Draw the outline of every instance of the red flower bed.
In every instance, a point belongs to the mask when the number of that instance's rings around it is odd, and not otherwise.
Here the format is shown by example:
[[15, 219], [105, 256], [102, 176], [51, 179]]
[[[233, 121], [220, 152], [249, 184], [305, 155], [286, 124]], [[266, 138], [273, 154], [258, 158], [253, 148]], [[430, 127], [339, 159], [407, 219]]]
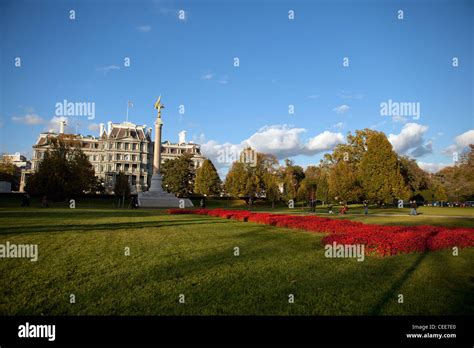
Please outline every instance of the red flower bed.
[[393, 255], [401, 253], [418, 252], [455, 247], [461, 248], [474, 246], [474, 228], [452, 228], [432, 226], [389, 226], [365, 224], [349, 220], [341, 220], [312, 216], [300, 216], [284, 214], [254, 213], [243, 210], [203, 209], [169, 209], [169, 214], [197, 214], [258, 223], [281, 227], [299, 229], [314, 232], [324, 232], [330, 234], [322, 239], [322, 244], [331, 244], [335, 242], [339, 244], [364, 244], [366, 254]]

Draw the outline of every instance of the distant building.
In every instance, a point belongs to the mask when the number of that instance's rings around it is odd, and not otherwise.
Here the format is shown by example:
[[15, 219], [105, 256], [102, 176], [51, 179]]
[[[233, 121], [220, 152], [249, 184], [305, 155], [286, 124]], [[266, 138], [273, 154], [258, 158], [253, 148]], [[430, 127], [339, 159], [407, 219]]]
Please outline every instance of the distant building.
[[[22, 171], [29, 170], [31, 166], [31, 162], [27, 160], [26, 156], [23, 155], [18, 152], [14, 154], [3, 154], [2, 158], [3, 160], [12, 164], [15, 166], [14, 176], [12, 181], [10, 183], [10, 191], [18, 191], [22, 189], [21, 185], [21, 181]], [[2, 192], [5, 192], [7, 186], [3, 186]]]
[[18, 152], [14, 153], [16, 154], [5, 154], [3, 155], [3, 159], [8, 161], [15, 165], [17, 167], [21, 169], [29, 169], [31, 166], [31, 162], [27, 160], [26, 156], [22, 155]]
[[169, 141], [162, 142], [162, 163], [167, 159], [175, 159], [181, 155], [185, 153], [189, 153], [193, 154], [192, 160], [196, 169], [201, 166], [205, 159], [202, 155], [200, 149], [200, 145], [196, 144], [192, 142], [186, 142], [186, 131], [182, 131], [177, 135], [179, 135], [179, 139], [178, 143], [172, 143]]
[[[33, 147], [33, 154], [31, 170], [25, 170], [22, 174], [22, 190], [29, 175], [38, 169], [39, 164], [47, 150], [51, 148], [51, 139], [61, 137], [69, 139], [74, 143], [80, 144], [82, 150], [87, 156], [95, 171], [96, 176], [104, 181], [106, 192], [112, 193], [117, 175], [122, 172], [129, 177], [129, 181], [133, 192], [147, 191], [150, 182], [153, 169], [153, 156], [154, 144], [151, 137], [151, 128], [147, 128], [146, 125], [136, 125], [130, 122], [116, 123], [108, 122], [107, 127], [101, 122], [98, 137], [89, 135], [85, 136], [78, 134], [64, 134], [65, 123], [62, 121], [59, 133], [48, 132], [41, 133], [36, 143]], [[179, 134], [179, 143], [172, 143], [166, 140], [162, 145], [162, 162], [168, 159], [174, 159], [186, 152], [193, 154], [193, 161], [196, 168], [200, 167], [205, 159], [201, 154], [200, 145], [185, 141], [185, 130]]]

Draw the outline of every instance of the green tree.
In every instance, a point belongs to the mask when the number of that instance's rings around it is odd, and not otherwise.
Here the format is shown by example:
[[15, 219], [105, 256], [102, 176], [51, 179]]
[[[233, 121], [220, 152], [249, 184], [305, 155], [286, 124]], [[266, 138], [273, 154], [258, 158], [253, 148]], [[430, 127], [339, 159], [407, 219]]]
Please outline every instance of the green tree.
[[301, 182], [300, 186], [298, 190], [298, 200], [311, 200], [316, 199], [317, 188], [320, 181], [321, 169], [315, 166], [308, 166], [304, 173], [304, 178]]
[[268, 181], [269, 177], [268, 178], [267, 174], [276, 174], [278, 169], [279, 164], [277, 158], [273, 155], [262, 153], [257, 153], [256, 157], [257, 159], [255, 166], [251, 167], [252, 166], [247, 167], [247, 170], [253, 178], [256, 194], [259, 196], [266, 196], [268, 189], [267, 184], [273, 184], [272, 180]]
[[85, 191], [90, 192], [94, 191], [97, 186], [97, 180], [93, 167], [89, 161], [87, 157], [81, 150], [77, 148], [73, 148], [71, 155], [68, 155], [68, 167], [69, 172], [74, 173], [66, 183], [68, 193], [69, 192], [73, 195], [79, 195]]
[[437, 175], [431, 175], [429, 180], [428, 183], [428, 187], [425, 189], [421, 191], [421, 195], [427, 200], [432, 201], [447, 201], [448, 197], [445, 186], [442, 183]]
[[443, 168], [435, 176], [439, 183], [443, 185], [446, 193], [449, 200], [460, 201], [470, 200], [474, 199], [474, 145], [470, 144], [469, 147], [469, 151], [464, 153], [460, 156], [459, 160], [455, 165]]
[[264, 174], [263, 179], [265, 186], [265, 194], [266, 200], [271, 202], [272, 204], [272, 210], [275, 206], [275, 202], [279, 201], [281, 197], [281, 194], [279, 186], [279, 179], [276, 173], [273, 173], [268, 171]]
[[248, 183], [249, 179], [249, 175], [245, 167], [245, 164], [241, 162], [234, 162], [231, 167], [226, 177], [225, 182], [225, 189], [227, 193], [234, 197], [247, 196]]
[[167, 159], [162, 165], [160, 169], [163, 176], [163, 189], [169, 192], [171, 192], [181, 197], [186, 196], [193, 193], [194, 183], [196, 173], [192, 159], [193, 155], [189, 153], [185, 153], [176, 159], [172, 160]]
[[1, 156], [0, 157], [0, 181], [6, 181], [11, 183], [11, 187], [12, 191], [15, 191], [19, 189], [19, 180], [21, 173], [20, 169], [13, 164], [8, 158]]
[[323, 161], [322, 160], [319, 166], [320, 170], [320, 174], [318, 178], [317, 188], [316, 193], [316, 199], [318, 199], [326, 203], [328, 203], [330, 199], [329, 194], [329, 185], [328, 181], [329, 173], [329, 168], [325, 165]]
[[400, 172], [404, 180], [405, 185], [409, 191], [410, 197], [411, 198], [417, 195], [421, 194], [422, 191], [428, 189], [430, 180], [428, 174], [420, 168], [414, 159], [411, 159], [405, 156], [400, 156], [399, 159]]
[[[240, 161], [234, 162], [226, 177], [225, 184], [226, 192], [233, 196], [249, 198], [260, 197], [265, 197], [266, 200], [271, 201], [273, 206], [280, 197], [278, 171], [278, 161], [275, 156], [267, 154], [254, 152], [251, 148], [245, 148], [239, 157]], [[248, 157], [252, 157], [252, 161], [248, 161]], [[244, 156], [244, 151], [247, 154]]]
[[194, 187], [194, 192], [199, 194], [203, 194], [209, 196], [214, 196], [219, 194], [221, 190], [221, 181], [218, 174], [216, 169], [212, 162], [208, 158], [203, 163], [201, 167], [197, 170]]
[[92, 188], [92, 192], [95, 193], [99, 194], [103, 194], [106, 192], [105, 187], [105, 181], [101, 178], [96, 178], [96, 180]]
[[304, 171], [302, 167], [294, 164], [290, 159], [285, 159], [285, 165], [283, 171], [283, 180], [284, 196], [286, 200], [293, 200], [297, 198], [298, 194], [299, 187], [301, 183], [305, 176]]
[[114, 190], [114, 194], [118, 197], [122, 199], [122, 207], [124, 207], [125, 203], [125, 198], [129, 198], [131, 190], [130, 188], [129, 179], [127, 175], [126, 175], [121, 171], [116, 177], [115, 181]]
[[363, 154], [360, 164], [360, 177], [365, 196], [370, 201], [380, 203], [392, 203], [394, 199], [406, 199], [408, 194], [404, 184], [403, 178], [401, 174], [397, 156], [393, 150], [392, 146], [384, 134], [380, 132], [375, 132], [368, 137], [366, 145], [368, 150]]
[[352, 201], [356, 201], [360, 200], [361, 192], [360, 184], [357, 173], [354, 169], [355, 166], [347, 161], [341, 160], [330, 166], [327, 182], [328, 182], [329, 196], [329, 201], [335, 200], [336, 202], [341, 201], [345, 202]]
[[350, 131], [347, 136], [347, 142], [336, 146], [331, 154], [325, 154], [321, 167], [326, 169], [323, 178], [327, 185], [324, 191], [328, 192], [328, 200], [345, 201], [361, 201], [364, 197], [360, 175], [360, 163], [362, 158], [367, 150], [367, 139], [376, 132], [370, 129], [356, 130], [354, 135]]
[[56, 139], [51, 139], [51, 148], [45, 152], [44, 157], [39, 163], [37, 171], [29, 177], [25, 190], [32, 194], [45, 195], [50, 199], [54, 201], [64, 200], [65, 198], [93, 191], [96, 181], [95, 174], [92, 166], [76, 142], [61, 137]]

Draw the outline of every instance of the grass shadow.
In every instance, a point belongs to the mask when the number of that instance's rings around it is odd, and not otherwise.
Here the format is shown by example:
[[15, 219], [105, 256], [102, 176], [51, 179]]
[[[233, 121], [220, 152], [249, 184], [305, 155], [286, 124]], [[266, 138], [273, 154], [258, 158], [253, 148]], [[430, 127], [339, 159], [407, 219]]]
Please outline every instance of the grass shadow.
[[385, 292], [385, 293], [370, 312], [369, 315], [381, 315], [383, 307], [390, 301], [397, 297], [398, 292], [404, 284], [418, 267], [421, 263], [426, 257], [429, 251], [425, 251], [419, 255], [419, 256], [411, 266], [407, 269], [405, 271], [392, 285], [389, 290]]
[[[15, 227], [0, 228], [0, 235], [13, 235], [29, 233], [45, 233], [64, 232], [87, 231], [85, 232], [104, 230], [110, 231], [125, 230], [133, 230], [147, 228], [151, 228], [170, 227], [192, 225], [202, 225], [209, 224], [208, 220], [203, 221], [202, 219], [186, 219], [182, 220], [177, 220], [141, 222], [110, 223], [98, 224], [91, 224], [59, 225], [61, 224], [53, 225], [44, 225], [22, 226], [21, 228]], [[218, 221], [212, 221], [212, 224], [225, 224], [229, 222], [225, 220]]]

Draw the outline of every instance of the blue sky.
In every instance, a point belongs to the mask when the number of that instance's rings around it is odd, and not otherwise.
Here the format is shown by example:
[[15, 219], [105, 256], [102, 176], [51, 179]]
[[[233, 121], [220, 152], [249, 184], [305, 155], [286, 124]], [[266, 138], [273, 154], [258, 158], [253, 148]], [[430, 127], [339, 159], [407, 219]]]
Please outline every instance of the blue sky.
[[[248, 1], [37, 1], [8, 0], [0, 2], [1, 30], [1, 65], [0, 152], [21, 152], [29, 155], [39, 133], [57, 126], [55, 104], [63, 101], [96, 103], [95, 119], [79, 116], [68, 119], [69, 130], [96, 136], [99, 122], [125, 121], [127, 100], [134, 102], [128, 121], [151, 126], [155, 118], [154, 101], [160, 93], [166, 108], [163, 112], [165, 139], [176, 141], [178, 132], [185, 129], [188, 138], [201, 143], [206, 154], [214, 160], [226, 149], [237, 150], [248, 144], [282, 158], [289, 156], [302, 165], [314, 164], [351, 130], [368, 128], [385, 131], [397, 152], [414, 156], [425, 169], [434, 170], [453, 161], [453, 152], [459, 152], [469, 143], [474, 143], [473, 82], [473, 2], [456, 0], [435, 1]], [[380, 104], [389, 101], [419, 103], [421, 115], [381, 115]], [[228, 163], [217, 163], [223, 174]], [[453, 56], [458, 58], [459, 67], [452, 67]], [[343, 57], [349, 58], [349, 67], [343, 67]], [[180, 9], [185, 11], [185, 20], [178, 18]], [[14, 66], [16, 57], [21, 58], [21, 67]], [[239, 57], [240, 67], [234, 67], [234, 57]], [[294, 10], [294, 20], [288, 18], [288, 10]], [[179, 105], [185, 105], [185, 114], [179, 114]], [[123, 66], [126, 57], [130, 58], [130, 67]], [[70, 10], [74, 10], [76, 19], [70, 20]], [[398, 10], [403, 10], [403, 20], [398, 19]], [[289, 114], [289, 105], [294, 105], [294, 114]]]

